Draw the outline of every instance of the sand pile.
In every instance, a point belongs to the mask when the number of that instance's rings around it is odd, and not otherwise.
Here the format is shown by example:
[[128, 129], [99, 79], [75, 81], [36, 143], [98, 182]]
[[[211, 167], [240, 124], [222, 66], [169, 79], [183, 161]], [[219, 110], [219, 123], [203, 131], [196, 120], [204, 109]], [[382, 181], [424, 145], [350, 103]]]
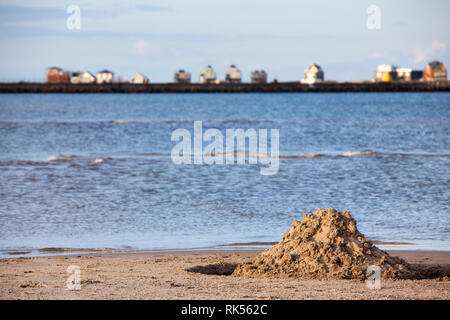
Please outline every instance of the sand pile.
[[390, 256], [387, 252], [381, 250], [366, 240], [364, 236], [356, 229], [356, 222], [349, 212], [338, 212], [334, 208], [320, 209], [311, 214], [305, 214], [300, 222], [294, 220], [292, 227], [284, 234], [281, 242], [257, 256], [253, 261], [238, 265], [232, 275], [238, 276], [276, 278], [336, 279], [367, 279], [366, 270], [369, 265], [376, 265], [381, 267], [381, 278], [401, 279], [416, 278], [418, 274], [410, 265], [400, 258]]

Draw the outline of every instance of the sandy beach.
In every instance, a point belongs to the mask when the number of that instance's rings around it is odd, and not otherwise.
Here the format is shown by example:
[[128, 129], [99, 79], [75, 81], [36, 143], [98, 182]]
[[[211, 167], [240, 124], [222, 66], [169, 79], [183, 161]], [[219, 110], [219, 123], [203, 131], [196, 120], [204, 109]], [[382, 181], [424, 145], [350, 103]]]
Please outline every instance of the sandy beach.
[[[114, 254], [108, 253], [64, 256], [0, 259], [0, 299], [441, 299], [450, 300], [450, 283], [447, 277], [439, 276], [433, 279], [417, 280], [381, 280], [381, 289], [368, 289], [364, 281], [356, 280], [308, 280], [248, 278], [213, 274], [217, 270], [232, 270], [235, 264], [248, 261], [262, 250], [204, 250], [200, 251], [179, 251]], [[390, 255], [400, 257], [412, 264], [433, 267], [449, 275], [450, 265], [450, 252], [428, 251], [389, 251]], [[81, 290], [69, 290], [66, 285], [69, 274], [66, 269], [72, 265], [79, 266], [81, 274]]]

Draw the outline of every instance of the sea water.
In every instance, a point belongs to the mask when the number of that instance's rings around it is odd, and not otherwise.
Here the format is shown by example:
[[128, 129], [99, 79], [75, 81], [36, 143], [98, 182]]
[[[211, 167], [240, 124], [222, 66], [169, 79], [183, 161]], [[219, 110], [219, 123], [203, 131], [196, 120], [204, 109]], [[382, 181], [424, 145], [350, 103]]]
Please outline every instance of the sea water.
[[[132, 248], [138, 250], [159, 250], [215, 247], [234, 243], [277, 242], [294, 220], [319, 208], [333, 207], [350, 212], [357, 220], [359, 230], [372, 240], [416, 243], [413, 248], [450, 250], [450, 93], [333, 93], [175, 94], [0, 94], [0, 251], [3, 256], [15, 251], [29, 252], [41, 248]], [[174, 130], [185, 129], [193, 133], [194, 120], [202, 120], [203, 130], [213, 128], [225, 133], [227, 129], [279, 129], [279, 169], [275, 175], [260, 175], [261, 164], [206, 164], [175, 164], [170, 157], [176, 143], [170, 140]]]

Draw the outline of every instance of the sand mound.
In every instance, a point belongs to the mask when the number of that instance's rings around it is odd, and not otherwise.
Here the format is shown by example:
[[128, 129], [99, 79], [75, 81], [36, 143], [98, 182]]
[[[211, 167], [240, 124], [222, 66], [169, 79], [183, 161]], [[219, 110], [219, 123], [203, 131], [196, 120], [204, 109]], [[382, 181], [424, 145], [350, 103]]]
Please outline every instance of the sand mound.
[[257, 256], [253, 261], [238, 265], [232, 275], [238, 276], [276, 278], [330, 279], [367, 279], [366, 269], [370, 265], [376, 265], [381, 267], [381, 278], [401, 279], [416, 278], [418, 273], [410, 265], [400, 258], [390, 256], [387, 252], [381, 250], [366, 240], [364, 236], [356, 229], [356, 222], [349, 212], [338, 212], [334, 208], [320, 209], [311, 214], [305, 214], [300, 222], [294, 220], [292, 227], [284, 234], [281, 242]]

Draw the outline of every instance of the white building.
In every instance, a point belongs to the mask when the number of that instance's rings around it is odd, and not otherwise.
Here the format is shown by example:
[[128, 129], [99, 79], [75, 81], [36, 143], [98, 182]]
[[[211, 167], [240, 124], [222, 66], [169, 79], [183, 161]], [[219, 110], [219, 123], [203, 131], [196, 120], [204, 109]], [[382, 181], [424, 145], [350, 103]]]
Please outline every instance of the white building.
[[316, 82], [320, 82], [324, 81], [324, 73], [322, 69], [319, 65], [315, 64], [311, 64], [304, 72], [305, 75], [305, 79], [300, 82], [305, 83], [311, 84]]
[[112, 72], [108, 70], [102, 70], [97, 73], [97, 83], [101, 84], [102, 83], [112, 83], [113, 81], [113, 72]]
[[241, 73], [239, 69], [234, 65], [231, 65], [227, 71], [226, 74], [225, 81], [229, 83], [240, 83], [241, 81]]
[[200, 75], [199, 82], [202, 83], [214, 83], [216, 80], [216, 74], [213, 69], [209, 64], [208, 66], [203, 69]]
[[137, 74], [133, 76], [130, 80], [131, 83], [136, 84], [145, 84], [149, 83], [149, 80], [145, 75], [138, 73]]
[[397, 72], [396, 76], [397, 80], [411, 81], [412, 77], [412, 69], [410, 68], [397, 68]]
[[91, 84], [96, 82], [96, 77], [89, 72], [85, 71], [81, 72], [73, 72], [70, 79], [70, 82], [74, 84]]
[[174, 77], [174, 82], [177, 83], [190, 83], [191, 81], [191, 74], [188, 72], [184, 70], [180, 70], [177, 72], [175, 72]]
[[254, 70], [251, 74], [251, 83], [267, 83], [267, 73], [263, 70]]

